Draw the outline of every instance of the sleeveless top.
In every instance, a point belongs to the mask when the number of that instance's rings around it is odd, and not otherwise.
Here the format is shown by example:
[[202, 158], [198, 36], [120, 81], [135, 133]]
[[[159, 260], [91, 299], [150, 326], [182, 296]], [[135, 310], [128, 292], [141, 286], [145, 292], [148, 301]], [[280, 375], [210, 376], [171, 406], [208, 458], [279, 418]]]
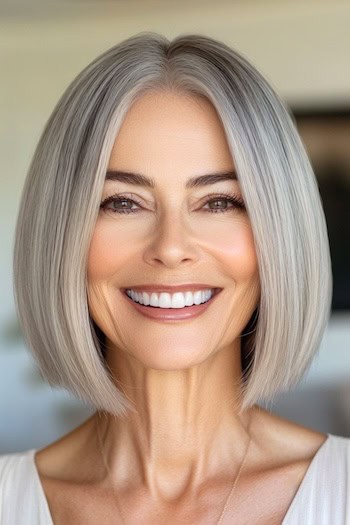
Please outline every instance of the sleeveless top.
[[[350, 438], [343, 437], [327, 433], [326, 439], [314, 456], [290, 505], [281, 525], [350, 525]], [[39, 476], [34, 459], [36, 448], [27, 451], [0, 456], [0, 525], [54, 525], [46, 497]]]

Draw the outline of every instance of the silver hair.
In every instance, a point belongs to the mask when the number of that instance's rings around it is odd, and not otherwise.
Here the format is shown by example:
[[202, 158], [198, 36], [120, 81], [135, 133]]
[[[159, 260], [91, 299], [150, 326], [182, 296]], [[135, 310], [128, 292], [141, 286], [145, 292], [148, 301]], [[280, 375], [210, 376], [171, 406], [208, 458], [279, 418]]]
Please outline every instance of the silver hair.
[[260, 400], [271, 401], [276, 393], [294, 386], [305, 374], [319, 346], [330, 314], [332, 290], [331, 263], [326, 223], [316, 179], [291, 114], [269, 83], [245, 57], [225, 44], [203, 35], [181, 35], [172, 40], [153, 32], [142, 32], [119, 43], [92, 61], [69, 85], [51, 114], [36, 147], [22, 193], [16, 229], [14, 252], [14, 292], [18, 316], [26, 342], [37, 362], [42, 377], [51, 385], [64, 387], [80, 399], [117, 416], [124, 416], [134, 407], [115, 382], [104, 358], [101, 334], [89, 314], [87, 295], [87, 256], [98, 213], [109, 157], [121, 123], [132, 103], [149, 90], [172, 90], [206, 97], [215, 107], [224, 128], [251, 224], [258, 261], [261, 290], [260, 300], [247, 336], [242, 338], [242, 412]]

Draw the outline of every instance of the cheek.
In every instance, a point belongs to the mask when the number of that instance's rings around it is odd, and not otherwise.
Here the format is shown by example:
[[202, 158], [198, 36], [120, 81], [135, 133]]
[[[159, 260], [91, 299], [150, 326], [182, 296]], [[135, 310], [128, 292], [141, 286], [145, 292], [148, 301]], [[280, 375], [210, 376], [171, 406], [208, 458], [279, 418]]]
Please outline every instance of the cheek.
[[102, 281], [106, 280], [114, 274], [118, 268], [123, 265], [123, 254], [127, 255], [127, 241], [123, 242], [123, 237], [118, 237], [118, 243], [116, 240], [115, 226], [110, 228], [97, 223], [90, 245], [88, 256], [87, 269], [88, 279], [91, 281]]
[[221, 259], [224, 263], [228, 274], [232, 276], [236, 280], [248, 280], [257, 275], [258, 271], [258, 264], [252, 230], [248, 222], [245, 221], [223, 231], [221, 236], [217, 236], [215, 241], [217, 249], [221, 255]]
[[[258, 271], [258, 265], [252, 231], [248, 220], [244, 219], [229, 225], [225, 224], [215, 226], [211, 225], [204, 228], [202, 224], [199, 229], [198, 240], [203, 247], [216, 254], [217, 261], [225, 266], [225, 273], [238, 280], [244, 280], [252, 278]], [[90, 282], [108, 281], [120, 270], [127, 268], [130, 264], [130, 258], [135, 250], [130, 245], [130, 231], [126, 235], [125, 228], [118, 234], [115, 223], [107, 225], [101, 221], [97, 223], [90, 245], [88, 256], [87, 271]], [[135, 244], [141, 233], [141, 238], [145, 238], [141, 227], [135, 235]]]

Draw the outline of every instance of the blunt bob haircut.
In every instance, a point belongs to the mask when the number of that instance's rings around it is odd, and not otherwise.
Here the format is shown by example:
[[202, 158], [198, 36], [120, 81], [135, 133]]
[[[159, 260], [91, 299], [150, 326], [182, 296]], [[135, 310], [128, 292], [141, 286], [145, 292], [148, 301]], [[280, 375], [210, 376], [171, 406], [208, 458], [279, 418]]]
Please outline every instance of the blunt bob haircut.
[[103, 335], [89, 314], [87, 287], [87, 256], [98, 214], [110, 153], [124, 117], [133, 102], [149, 90], [166, 90], [205, 97], [213, 104], [222, 123], [232, 155], [253, 233], [258, 262], [261, 290], [259, 304], [241, 337], [242, 378], [240, 412], [261, 400], [270, 401], [277, 392], [289, 389], [303, 377], [318, 349], [330, 315], [332, 291], [332, 273], [326, 222], [316, 179], [291, 114], [269, 83], [245, 57], [225, 44], [209, 37], [196, 34], [180, 35], [171, 41], [164, 36], [153, 32], [141, 32], [119, 43], [96, 58], [79, 73], [62, 95], [47, 122], [34, 153], [22, 193], [15, 235], [14, 258], [14, 295], [19, 320], [26, 343], [37, 361], [40, 374], [50, 385], [63, 387], [81, 400], [122, 418], [135, 409], [119, 384], [117, 388], [105, 359]]

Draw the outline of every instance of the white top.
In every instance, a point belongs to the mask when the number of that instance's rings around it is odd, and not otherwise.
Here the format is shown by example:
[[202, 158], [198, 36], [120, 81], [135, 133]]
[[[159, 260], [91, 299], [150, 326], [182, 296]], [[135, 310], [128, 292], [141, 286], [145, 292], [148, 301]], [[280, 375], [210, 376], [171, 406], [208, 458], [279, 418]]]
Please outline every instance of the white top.
[[[327, 438], [315, 454], [281, 525], [350, 525], [350, 439], [332, 434], [327, 434]], [[0, 525], [54, 525], [45, 495], [34, 460], [36, 449], [32, 449], [28, 451], [0, 456]]]

